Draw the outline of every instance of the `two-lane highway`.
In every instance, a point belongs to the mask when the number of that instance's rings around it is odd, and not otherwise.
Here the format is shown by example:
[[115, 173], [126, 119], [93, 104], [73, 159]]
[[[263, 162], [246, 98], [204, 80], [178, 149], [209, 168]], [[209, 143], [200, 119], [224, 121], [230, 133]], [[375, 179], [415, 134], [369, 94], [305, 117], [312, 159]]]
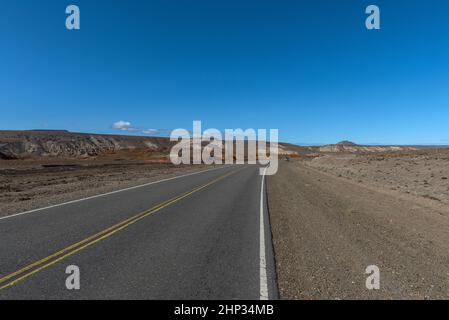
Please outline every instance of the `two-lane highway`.
[[[19, 215], [0, 219], [0, 299], [252, 299], [277, 298], [271, 236], [263, 180], [259, 173], [259, 167], [246, 165], [223, 167], [152, 184]], [[70, 290], [66, 289], [66, 269], [70, 264], [80, 268], [80, 290]]]

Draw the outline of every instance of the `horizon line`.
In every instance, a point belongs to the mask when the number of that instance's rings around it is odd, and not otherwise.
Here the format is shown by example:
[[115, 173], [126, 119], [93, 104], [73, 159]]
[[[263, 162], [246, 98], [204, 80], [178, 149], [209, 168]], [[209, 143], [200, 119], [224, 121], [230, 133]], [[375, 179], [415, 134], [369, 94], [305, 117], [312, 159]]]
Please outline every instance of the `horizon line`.
[[[355, 143], [356, 140], [349, 139], [345, 139], [332, 143], [328, 143], [318, 142], [314, 143], [304, 142], [298, 142], [280, 141], [277, 143], [285, 143], [299, 146], [304, 147], [316, 147], [328, 145], [335, 145], [343, 141], [348, 141], [353, 143], [358, 146], [411, 146], [409, 147], [418, 146], [422, 146], [429, 147], [434, 146], [445, 147], [449, 147], [449, 141], [445, 142], [433, 143], [435, 142], [427, 143], [410, 143], [406, 144], [402, 143], [383, 143], [379, 142], [371, 143]], [[163, 136], [143, 134], [137, 134], [137, 132], [131, 132], [136, 134], [110, 133], [84, 132], [72, 131], [65, 129], [34, 129], [12, 130], [6, 130], [0, 129], [0, 132], [54, 132], [63, 132], [75, 134], [107, 135], [115, 136], [136, 137], [159, 138], [165, 138], [169, 139], [169, 136]]]

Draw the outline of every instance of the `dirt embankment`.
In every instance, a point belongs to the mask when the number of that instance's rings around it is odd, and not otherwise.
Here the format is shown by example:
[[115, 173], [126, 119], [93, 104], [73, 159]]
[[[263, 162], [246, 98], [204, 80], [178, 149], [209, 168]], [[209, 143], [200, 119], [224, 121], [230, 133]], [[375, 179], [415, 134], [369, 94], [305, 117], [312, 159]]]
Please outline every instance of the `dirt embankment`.
[[[393, 193], [379, 192], [370, 187], [306, 166], [300, 161], [281, 162], [279, 172], [267, 179], [268, 197], [280, 292], [281, 298], [298, 299], [432, 299], [449, 298], [449, 207], [432, 207], [422, 201], [428, 200], [421, 197], [404, 199]], [[380, 270], [380, 290], [368, 290], [365, 285], [367, 275], [365, 271], [368, 265], [377, 265]]]

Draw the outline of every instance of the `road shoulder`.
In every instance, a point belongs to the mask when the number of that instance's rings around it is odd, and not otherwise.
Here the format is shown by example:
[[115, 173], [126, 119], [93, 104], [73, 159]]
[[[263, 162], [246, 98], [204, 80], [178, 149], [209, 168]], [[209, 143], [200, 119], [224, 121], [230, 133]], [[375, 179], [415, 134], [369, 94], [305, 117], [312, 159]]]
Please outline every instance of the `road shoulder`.
[[[449, 219], [438, 212], [419, 206], [412, 202], [382, 193], [312, 170], [296, 162], [282, 163], [277, 174], [267, 179], [268, 199], [277, 267], [277, 273], [280, 297], [292, 299], [347, 299], [442, 298], [447, 297], [449, 288], [447, 283], [449, 256]], [[382, 284], [380, 290], [367, 290], [365, 286], [366, 277], [365, 268], [371, 264], [377, 265], [381, 270]]]

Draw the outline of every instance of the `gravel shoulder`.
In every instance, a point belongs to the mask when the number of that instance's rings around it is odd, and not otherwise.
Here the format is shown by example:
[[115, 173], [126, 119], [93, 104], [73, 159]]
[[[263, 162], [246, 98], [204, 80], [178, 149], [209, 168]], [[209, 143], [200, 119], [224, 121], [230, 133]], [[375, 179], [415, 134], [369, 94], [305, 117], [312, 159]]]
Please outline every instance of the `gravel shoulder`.
[[[440, 299], [449, 297], [449, 210], [438, 205], [432, 206], [423, 197], [405, 198], [385, 190], [377, 190], [373, 187], [319, 171], [298, 161], [281, 162], [278, 174], [267, 178], [268, 199], [277, 267], [279, 291], [281, 298], [292, 299]], [[368, 290], [365, 285], [366, 277], [365, 270], [368, 265], [377, 265], [380, 270], [380, 290]]]

